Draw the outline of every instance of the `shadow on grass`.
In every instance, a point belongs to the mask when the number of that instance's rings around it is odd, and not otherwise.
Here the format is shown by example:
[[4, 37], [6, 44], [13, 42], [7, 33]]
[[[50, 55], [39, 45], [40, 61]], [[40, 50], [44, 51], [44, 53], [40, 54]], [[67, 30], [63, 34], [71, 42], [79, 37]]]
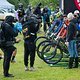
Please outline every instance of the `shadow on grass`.
[[63, 58], [61, 61], [56, 64], [52, 65], [54, 64], [47, 64], [51, 67], [67, 67], [68, 65], [68, 58], [66, 59]]
[[[52, 65], [53, 64], [49, 64], [50, 67], [61, 67], [65, 68], [68, 67], [68, 60], [62, 60], [56, 64]], [[79, 63], [78, 68], [80, 65], [80, 60]], [[74, 65], [74, 64], [73, 63], [73, 65]]]
[[52, 65], [53, 64], [49, 64], [50, 67], [67, 67], [68, 63], [66, 62], [59, 62], [59, 63]]

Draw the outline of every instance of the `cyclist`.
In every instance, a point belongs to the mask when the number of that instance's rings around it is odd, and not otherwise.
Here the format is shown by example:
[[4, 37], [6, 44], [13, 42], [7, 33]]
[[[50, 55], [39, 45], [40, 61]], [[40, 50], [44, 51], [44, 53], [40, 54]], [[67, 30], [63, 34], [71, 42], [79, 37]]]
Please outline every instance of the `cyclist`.
[[43, 26], [44, 33], [47, 29], [46, 23], [47, 24], [49, 28], [51, 25], [50, 24], [50, 20], [51, 10], [46, 6], [43, 8], [42, 15], [44, 27]]

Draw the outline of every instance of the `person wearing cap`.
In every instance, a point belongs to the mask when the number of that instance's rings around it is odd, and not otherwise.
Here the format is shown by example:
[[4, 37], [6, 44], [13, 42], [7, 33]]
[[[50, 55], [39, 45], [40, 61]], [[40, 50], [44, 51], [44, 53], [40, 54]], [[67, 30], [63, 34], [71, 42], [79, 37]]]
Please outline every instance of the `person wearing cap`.
[[79, 20], [80, 18], [80, 13], [77, 9], [76, 11], [75, 9], [74, 14], [75, 19]]
[[[68, 47], [69, 54], [70, 56], [69, 56], [69, 64], [68, 67], [69, 69], [72, 69], [74, 67], [74, 68], [78, 68], [78, 53], [77, 53], [76, 40], [75, 40], [75, 37], [76, 37], [76, 32], [77, 32], [77, 29], [76, 29], [76, 22], [77, 22], [76, 19], [74, 17], [73, 13], [70, 13], [67, 15], [68, 20], [70, 21], [70, 23], [68, 27], [68, 32], [67, 31], [66, 44]], [[74, 66], [73, 66], [73, 62], [74, 62]], [[74, 61], [75, 61], [75, 62]]]
[[77, 10], [74, 11], [74, 16], [77, 17], [79, 17], [79, 14], [80, 12]]

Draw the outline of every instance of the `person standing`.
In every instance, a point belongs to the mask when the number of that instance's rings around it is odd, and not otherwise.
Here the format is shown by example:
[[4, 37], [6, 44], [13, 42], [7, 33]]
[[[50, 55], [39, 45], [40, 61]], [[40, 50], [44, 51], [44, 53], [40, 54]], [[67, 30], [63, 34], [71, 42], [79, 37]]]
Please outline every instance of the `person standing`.
[[39, 17], [43, 16], [42, 15], [41, 11], [41, 7], [42, 3], [39, 3], [35, 8], [33, 12], [33, 14], [37, 15]]
[[[77, 20], [75, 19], [73, 14], [71, 13], [70, 12], [67, 16], [67, 17], [70, 22], [69, 26], [68, 27], [68, 31], [66, 39], [67, 42], [66, 43], [68, 47], [69, 55], [70, 53], [69, 59], [69, 63], [68, 68], [70, 69], [74, 68], [72, 67], [77, 68], [78, 68], [78, 54], [76, 44], [76, 39], [75, 41], [76, 36], [76, 32], [77, 32], [76, 26]], [[73, 65], [73, 64], [74, 60], [75, 62], [74, 66]]]
[[42, 14], [41, 9], [42, 3], [39, 3], [35, 8], [33, 11], [33, 15], [34, 14], [38, 17], [36, 18], [40, 20], [40, 21], [37, 26], [39, 29], [38, 33], [40, 31], [42, 19]]
[[[37, 34], [36, 33], [38, 29], [37, 28], [36, 26], [37, 22], [36, 24], [37, 21], [35, 17], [36, 16], [33, 16], [32, 14], [25, 17], [28, 17], [25, 19], [27, 19], [25, 23], [24, 23], [22, 28], [23, 30], [22, 31], [24, 39], [24, 59], [25, 71], [29, 70], [28, 65], [29, 67], [28, 63], [28, 59], [30, 54], [30, 69], [31, 71], [34, 70], [34, 66], [35, 56], [35, 52], [36, 46], [34, 42], [34, 41], [37, 37]], [[36, 21], [35, 22], [35, 20], [36, 20]]]
[[2, 50], [4, 54], [3, 67], [3, 71], [4, 77], [14, 77], [12, 73], [11, 75], [9, 72], [10, 64], [11, 57], [13, 52], [16, 48], [17, 47], [14, 47], [13, 43], [18, 42], [15, 38], [18, 34], [18, 32], [15, 32], [13, 28], [14, 28], [13, 24], [14, 20], [14, 17], [12, 16], [7, 16], [3, 22], [2, 21], [1, 27], [4, 34], [5, 39], [4, 44], [3, 48], [2, 46], [1, 49]]
[[28, 15], [32, 13], [32, 6], [30, 5], [29, 4], [26, 10], [25, 9], [25, 14]]
[[47, 24], [49, 28], [51, 26], [50, 23], [50, 19], [51, 11], [46, 5], [43, 9], [42, 13], [43, 25], [44, 23], [43, 29], [45, 33], [47, 29]]
[[25, 13], [23, 6], [23, 4], [21, 3], [19, 3], [17, 12], [16, 13], [16, 17], [19, 22], [20, 22], [21, 18], [24, 17]]

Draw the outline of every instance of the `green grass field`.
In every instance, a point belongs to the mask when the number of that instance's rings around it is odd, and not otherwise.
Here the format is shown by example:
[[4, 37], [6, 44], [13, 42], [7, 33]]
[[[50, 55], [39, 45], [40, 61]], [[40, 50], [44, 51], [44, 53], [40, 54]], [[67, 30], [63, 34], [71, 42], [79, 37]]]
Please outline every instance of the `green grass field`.
[[[40, 59], [37, 55], [36, 53], [35, 65], [34, 63], [35, 71], [25, 71], [24, 68], [23, 56], [24, 52], [23, 45], [23, 40], [21, 42], [15, 45], [17, 48], [16, 62], [17, 61], [16, 63], [11, 63], [10, 68], [10, 73], [13, 73], [15, 77], [13, 78], [4, 78], [3, 73], [3, 60], [0, 61], [0, 80], [80, 80], [80, 64], [78, 69], [64, 69], [67, 67], [68, 63], [66, 62], [61, 62], [57, 64], [52, 67], [51, 67]], [[22, 35], [17, 36], [22, 39], [24, 38], [22, 36]]]

